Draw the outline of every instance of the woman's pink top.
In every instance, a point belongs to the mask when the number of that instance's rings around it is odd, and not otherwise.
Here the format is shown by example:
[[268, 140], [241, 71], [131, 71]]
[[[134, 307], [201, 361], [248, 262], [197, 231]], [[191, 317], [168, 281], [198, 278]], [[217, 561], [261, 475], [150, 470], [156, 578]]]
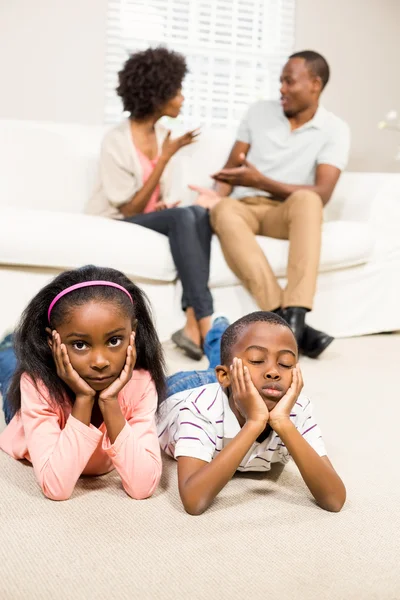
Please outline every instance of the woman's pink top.
[[[137, 148], [136, 149], [142, 169], [143, 185], [148, 180], [156, 165], [158, 160], [158, 157], [154, 159], [150, 159]], [[156, 204], [159, 200], [160, 196], [160, 185], [158, 184], [155, 188], [143, 212], [146, 213], [154, 212]]]
[[72, 406], [63, 409], [50, 403], [48, 390], [40, 383], [36, 386], [27, 374], [21, 376], [21, 412], [15, 416], [0, 436], [0, 448], [16, 459], [27, 459], [32, 463], [36, 477], [45, 495], [52, 500], [64, 500], [70, 497], [81, 474], [94, 476], [106, 473], [115, 468], [121, 477], [124, 489], [132, 498], [141, 499], [151, 496], [159, 482], [162, 466], [155, 421], [155, 413], [157, 405], [157, 393], [153, 380], [147, 371], [135, 370], [131, 379], [118, 395], [118, 402], [127, 422], [112, 445], [104, 423], [98, 428], [84, 424], [71, 415]]

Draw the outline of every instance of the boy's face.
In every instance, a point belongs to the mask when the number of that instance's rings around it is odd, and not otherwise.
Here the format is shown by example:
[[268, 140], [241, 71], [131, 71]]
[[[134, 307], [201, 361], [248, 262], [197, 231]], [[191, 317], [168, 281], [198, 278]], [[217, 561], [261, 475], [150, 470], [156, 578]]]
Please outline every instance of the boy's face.
[[[248, 325], [241, 334], [231, 350], [231, 361], [235, 357], [242, 359], [243, 365], [247, 365], [253, 383], [269, 410], [273, 410], [277, 402], [282, 398], [289, 388], [292, 382], [292, 369], [296, 366], [298, 359], [298, 350], [294, 336], [288, 327], [264, 322], [256, 322]], [[230, 387], [230, 365], [225, 365], [217, 368], [218, 378], [223, 387]]]

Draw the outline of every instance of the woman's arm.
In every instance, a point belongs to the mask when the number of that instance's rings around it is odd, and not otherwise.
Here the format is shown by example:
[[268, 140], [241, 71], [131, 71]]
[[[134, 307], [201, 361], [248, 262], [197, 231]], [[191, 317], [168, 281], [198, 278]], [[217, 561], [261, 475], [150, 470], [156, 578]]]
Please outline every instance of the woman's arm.
[[194, 141], [198, 134], [196, 130], [187, 132], [187, 133], [171, 141], [170, 137], [171, 131], [168, 132], [163, 142], [160, 156], [150, 176], [141, 189], [126, 203], [118, 208], [125, 218], [142, 213], [151, 197], [151, 196], [159, 182], [162, 174], [168, 162], [177, 151], [184, 146], [190, 144]]
[[130, 217], [139, 214], [143, 212], [153, 193], [160, 180], [162, 174], [169, 160], [165, 156], [161, 155], [158, 160], [151, 174], [141, 189], [126, 203], [120, 206], [119, 209], [124, 217]]

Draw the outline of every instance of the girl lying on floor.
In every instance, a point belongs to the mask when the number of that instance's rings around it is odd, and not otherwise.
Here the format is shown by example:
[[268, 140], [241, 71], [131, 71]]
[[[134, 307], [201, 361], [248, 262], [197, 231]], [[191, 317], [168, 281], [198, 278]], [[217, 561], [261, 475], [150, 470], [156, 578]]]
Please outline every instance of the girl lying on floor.
[[36, 477], [45, 495], [52, 500], [64, 500], [70, 498], [80, 474], [99, 475], [117, 469], [124, 488], [131, 497], [139, 499], [151, 496], [158, 484], [161, 473], [161, 458], [154, 417], [158, 404], [165, 396], [164, 364], [160, 345], [144, 293], [124, 275], [113, 269], [87, 266], [79, 269], [62, 273], [36, 295], [25, 310], [14, 340], [18, 362], [9, 388], [4, 396], [6, 419], [11, 421], [0, 435], [0, 448], [16, 459], [27, 459], [32, 463]]

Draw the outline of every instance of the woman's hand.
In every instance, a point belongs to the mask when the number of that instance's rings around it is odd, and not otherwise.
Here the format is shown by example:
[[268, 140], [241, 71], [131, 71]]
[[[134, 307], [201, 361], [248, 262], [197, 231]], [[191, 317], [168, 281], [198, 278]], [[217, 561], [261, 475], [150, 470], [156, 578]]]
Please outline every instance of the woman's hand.
[[193, 143], [196, 139], [200, 133], [199, 128], [194, 130], [190, 131], [179, 137], [171, 140], [171, 131], [168, 131], [166, 136], [162, 145], [161, 156], [164, 160], [169, 161], [172, 156], [180, 149], [185, 146]]
[[165, 210], [170, 208], [174, 208], [181, 204], [181, 201], [177, 201], [170, 204], [165, 203], [165, 202], [160, 200], [155, 204], [154, 211], [160, 211]]
[[96, 393], [97, 392], [84, 381], [73, 367], [70, 360], [65, 344], [61, 343], [61, 338], [57, 331], [53, 329], [52, 333], [52, 348], [53, 358], [56, 366], [57, 374], [70, 388], [75, 393], [76, 397], [86, 397], [94, 400]]
[[267, 407], [254, 385], [251, 379], [247, 366], [243, 366], [242, 359], [234, 358], [231, 367], [231, 386], [234, 403], [241, 414], [246, 418], [246, 422], [250, 421], [260, 423], [267, 424], [269, 417], [269, 412]]
[[201, 206], [206, 209], [211, 210], [221, 199], [221, 197], [215, 190], [194, 185], [188, 184], [189, 189], [198, 193], [198, 197], [193, 204]]
[[298, 398], [303, 387], [303, 377], [299, 365], [296, 365], [292, 372], [292, 384], [286, 393], [276, 405], [270, 413], [269, 423], [274, 430], [287, 421], [290, 420], [290, 414], [292, 409]]
[[130, 342], [127, 349], [127, 354], [125, 364], [118, 378], [111, 383], [107, 388], [100, 392], [98, 400], [100, 408], [101, 410], [106, 402], [117, 399], [119, 393], [131, 378], [136, 360], [136, 350], [134, 342], [135, 338], [135, 332], [132, 332], [130, 338]]

